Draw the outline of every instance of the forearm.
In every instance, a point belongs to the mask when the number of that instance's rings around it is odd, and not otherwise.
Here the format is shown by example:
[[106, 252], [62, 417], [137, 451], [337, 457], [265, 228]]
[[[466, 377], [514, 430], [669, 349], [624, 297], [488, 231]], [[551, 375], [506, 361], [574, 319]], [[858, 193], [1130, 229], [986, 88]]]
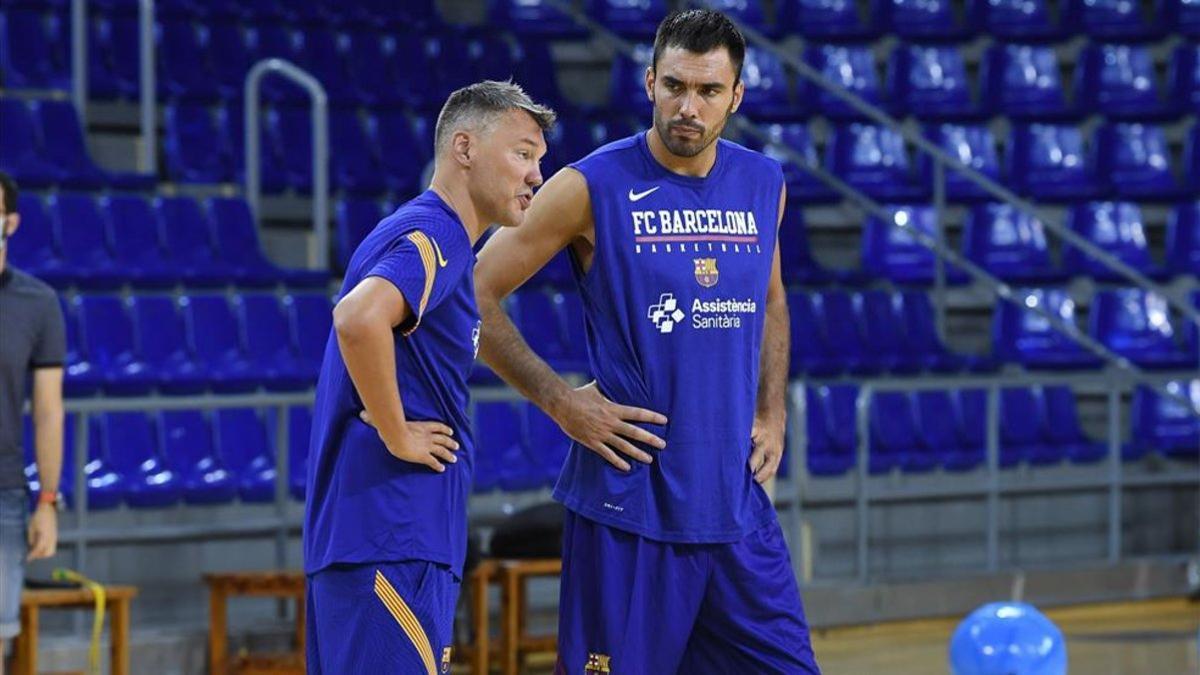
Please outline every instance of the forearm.
[[367, 318], [337, 325], [336, 331], [340, 352], [355, 388], [373, 424], [385, 439], [399, 438], [406, 422], [396, 376], [396, 369], [394, 335], [391, 327], [386, 321]]
[[787, 375], [789, 368], [790, 332], [789, 315], [785, 297], [768, 299], [759, 368], [759, 383], [757, 395], [757, 412], [759, 416], [782, 421], [786, 419], [786, 395]]
[[34, 410], [35, 453], [40, 488], [43, 493], [55, 493], [59, 491], [63, 460], [63, 434], [64, 415], [61, 405], [44, 410]]
[[531, 349], [497, 300], [481, 294], [478, 300], [483, 326], [480, 344], [480, 356], [492, 370], [523, 396], [532, 401], [552, 417], [556, 417], [557, 408], [571, 390], [570, 386], [542, 359]]

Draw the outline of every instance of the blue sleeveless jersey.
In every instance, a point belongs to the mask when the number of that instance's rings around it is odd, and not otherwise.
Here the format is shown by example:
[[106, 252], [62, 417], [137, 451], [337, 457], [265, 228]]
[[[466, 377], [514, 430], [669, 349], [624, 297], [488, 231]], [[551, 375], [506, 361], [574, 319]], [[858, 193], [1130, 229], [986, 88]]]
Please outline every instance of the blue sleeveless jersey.
[[598, 522], [662, 541], [696, 543], [734, 542], [774, 518], [773, 506], [748, 469], [768, 284], [776, 240], [782, 172], [779, 162], [725, 140], [719, 140], [715, 164], [707, 177], [684, 177], [668, 171], [652, 157], [643, 133], [606, 145], [572, 166], [586, 178], [595, 226], [595, 246], [591, 266], [585, 274], [576, 259], [575, 272], [584, 305], [590, 365], [600, 391], [614, 402], [651, 409], [668, 416], [667, 426], [643, 425], [667, 442], [663, 451], [641, 446], [656, 459], [650, 466], [630, 459], [631, 472], [622, 472], [585, 447], [573, 443], [554, 494], [570, 510]]
[[456, 463], [447, 464], [443, 473], [392, 457], [376, 431], [358, 418], [363, 406], [346, 368], [334, 333], [329, 336], [317, 388], [308, 466], [304, 544], [306, 573], [313, 574], [332, 565], [424, 560], [444, 565], [460, 576], [466, 550], [467, 506], [472, 477], [474, 449], [467, 409], [469, 392], [467, 381], [477, 353], [480, 322], [473, 286], [474, 252], [460, 218], [432, 191], [426, 191], [380, 222], [362, 242], [350, 260], [340, 295], [345, 295], [367, 277], [376, 276], [389, 281], [403, 294], [413, 313], [395, 332], [396, 375], [406, 418], [411, 421], [440, 421], [451, 427], [460, 446]]

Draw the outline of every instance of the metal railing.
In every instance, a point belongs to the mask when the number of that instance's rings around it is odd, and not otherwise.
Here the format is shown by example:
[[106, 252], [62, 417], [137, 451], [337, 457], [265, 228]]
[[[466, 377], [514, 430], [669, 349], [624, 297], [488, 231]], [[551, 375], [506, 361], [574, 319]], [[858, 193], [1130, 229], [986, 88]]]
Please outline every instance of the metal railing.
[[278, 74], [303, 87], [308, 93], [312, 110], [312, 171], [313, 179], [312, 218], [315, 241], [309, 255], [309, 266], [324, 270], [329, 268], [329, 235], [328, 212], [329, 186], [328, 101], [324, 87], [314, 76], [289, 61], [277, 57], [258, 61], [248, 72], [244, 88], [245, 110], [245, 192], [257, 224], [261, 222], [261, 175], [259, 101], [261, 80], [269, 74]]
[[[140, 171], [157, 176], [156, 84], [155, 37], [154, 21], [155, 11], [155, 0], [139, 0], [139, 96], [141, 145], [140, 150]], [[88, 110], [88, 21], [87, 0], [71, 0], [72, 84], [71, 97], [82, 124], [86, 130]]]

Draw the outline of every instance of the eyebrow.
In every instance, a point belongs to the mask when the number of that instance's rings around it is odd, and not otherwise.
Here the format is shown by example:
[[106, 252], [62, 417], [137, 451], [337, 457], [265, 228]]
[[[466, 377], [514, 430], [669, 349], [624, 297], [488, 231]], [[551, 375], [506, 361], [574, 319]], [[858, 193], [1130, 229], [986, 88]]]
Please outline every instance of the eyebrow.
[[[720, 82], [706, 82], [699, 85], [701, 88], [724, 89], [726, 85]], [[663, 78], [668, 85], [680, 85], [685, 84], [682, 80], [670, 75], [664, 75]]]

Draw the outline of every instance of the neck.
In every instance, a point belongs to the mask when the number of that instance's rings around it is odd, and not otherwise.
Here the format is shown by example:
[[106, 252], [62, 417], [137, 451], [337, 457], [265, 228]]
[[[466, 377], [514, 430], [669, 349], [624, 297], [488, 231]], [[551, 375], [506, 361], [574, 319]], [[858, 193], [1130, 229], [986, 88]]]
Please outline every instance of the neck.
[[657, 128], [652, 127], [647, 134], [647, 143], [651, 153], [658, 163], [671, 172], [681, 176], [700, 177], [706, 177], [716, 163], [717, 143], [713, 142], [698, 154], [692, 157], [682, 157], [671, 152], [666, 146], [659, 134]]
[[456, 176], [447, 176], [441, 169], [436, 169], [431, 182], [430, 187], [450, 208], [459, 218], [462, 223], [470, 241], [474, 245], [489, 226], [488, 220], [482, 216], [472, 202], [464, 175]]

